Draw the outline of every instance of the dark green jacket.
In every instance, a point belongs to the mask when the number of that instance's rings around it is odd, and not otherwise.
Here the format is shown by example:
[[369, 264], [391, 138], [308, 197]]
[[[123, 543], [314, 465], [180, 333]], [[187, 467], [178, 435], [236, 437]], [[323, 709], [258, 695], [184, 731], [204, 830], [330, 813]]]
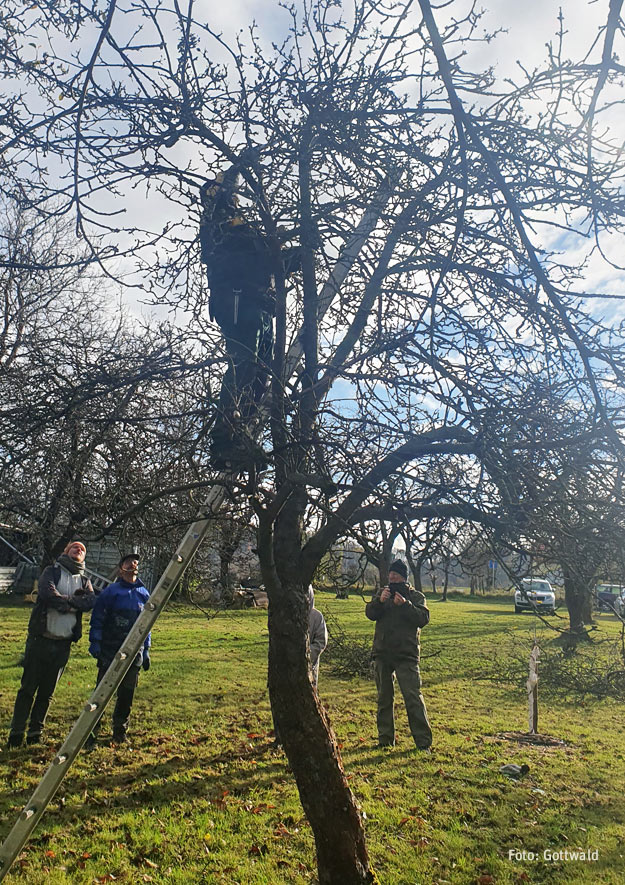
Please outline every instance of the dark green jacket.
[[396, 605], [392, 598], [384, 602], [380, 601], [381, 589], [366, 606], [366, 616], [376, 622], [373, 646], [373, 656], [389, 659], [408, 659], [419, 660], [419, 642], [420, 628], [428, 624], [430, 617], [425, 598], [422, 593], [415, 591], [406, 584], [402, 584], [403, 594], [407, 601], [402, 605]]

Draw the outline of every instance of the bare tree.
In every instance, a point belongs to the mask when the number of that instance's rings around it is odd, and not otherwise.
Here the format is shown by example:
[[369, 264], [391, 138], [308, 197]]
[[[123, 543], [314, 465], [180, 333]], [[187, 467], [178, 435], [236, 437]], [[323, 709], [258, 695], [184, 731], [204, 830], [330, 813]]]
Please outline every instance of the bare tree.
[[[42, 0], [33, 9], [12, 9], [2, 18], [3, 71], [24, 87], [4, 108], [6, 199], [27, 200], [42, 215], [67, 212], [108, 273], [132, 255], [132, 280], [156, 298], [193, 313], [197, 335], [215, 341], [204, 317], [205, 296], [195, 243], [199, 185], [251, 146], [257, 158], [244, 170], [243, 205], [262, 227], [275, 261], [277, 312], [269, 422], [262, 438], [273, 471], [233, 483], [232, 493], [245, 492], [256, 512], [262, 574], [270, 596], [269, 681], [272, 709], [316, 842], [320, 883], [373, 882], [359, 810], [349, 788], [330, 724], [307, 675], [307, 584], [328, 549], [355, 526], [402, 511], [402, 521], [432, 517], [494, 521], [499, 511], [498, 439], [489, 430], [494, 416], [521, 412], [528, 378], [567, 379], [598, 429], [620, 455], [620, 437], [607, 404], [607, 390], [622, 384], [625, 352], [588, 308], [583, 264], [546, 250], [554, 227], [576, 239], [591, 231], [600, 252], [603, 234], [622, 231], [621, 149], [600, 126], [621, 71], [613, 50], [621, 30], [616, 3], [604, 28], [602, 58], [571, 65], [558, 47], [543, 68], [521, 73], [520, 82], [496, 83], [491, 73], [463, 69], [462, 48], [478, 38], [479, 17], [473, 8], [446, 19], [425, 0], [401, 0], [387, 5], [361, 0], [348, 12], [333, 0], [316, 0], [301, 13], [291, 6], [285, 39], [270, 50], [258, 28], [231, 45], [189, 6], [139, 2], [128, 7], [90, 2], [73, 7]], [[302, 273], [287, 291], [279, 250], [289, 236], [302, 245]], [[572, 439], [514, 439], [514, 451], [562, 448]], [[131, 210], [131, 189], [150, 200], [151, 213]], [[430, 501], [433, 464], [448, 478]], [[31, 46], [33, 34], [50, 48], [36, 56]], [[399, 476], [407, 493], [399, 503], [392, 486]], [[69, 42], [66, 57], [53, 49], [62, 37]]]
[[[9, 218], [2, 237], [10, 260], [0, 275], [4, 295], [1, 376], [4, 396], [0, 405], [0, 511], [3, 520], [22, 530], [41, 553], [43, 564], [54, 559], [72, 537], [97, 538], [110, 534], [122, 545], [140, 536], [147, 546], [163, 536], [167, 522], [177, 524], [194, 510], [188, 491], [207, 484], [197, 476], [203, 455], [201, 427], [205, 394], [198, 396], [192, 391], [203, 364], [166, 324], [147, 326], [127, 315], [117, 313], [101, 273], [88, 262], [63, 220], [51, 219], [35, 236], [32, 222], [21, 214]], [[164, 488], [170, 495], [161, 501]]]

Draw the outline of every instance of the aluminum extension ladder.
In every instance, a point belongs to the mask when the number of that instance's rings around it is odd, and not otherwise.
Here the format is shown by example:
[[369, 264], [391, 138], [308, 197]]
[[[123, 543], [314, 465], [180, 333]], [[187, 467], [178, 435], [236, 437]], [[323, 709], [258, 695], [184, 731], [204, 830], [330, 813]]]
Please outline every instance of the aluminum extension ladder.
[[[0, 847], [0, 882], [4, 879], [67, 773], [70, 767], [132, 663], [147, 635], [168, 601], [205, 535], [212, 517], [219, 509], [226, 493], [222, 485], [214, 485], [158, 582], [149, 599], [104, 677], [93, 693], [63, 744], [8, 835]], [[323, 317], [373, 229], [374, 229], [397, 181], [390, 175], [382, 180], [369, 206], [363, 214], [344, 250], [338, 257], [329, 278], [323, 287], [319, 299], [319, 319]], [[304, 352], [300, 335], [290, 347], [285, 366], [285, 377], [290, 378]], [[225, 474], [221, 474], [216, 481], [224, 478]]]
[[0, 849], [0, 882], [4, 879], [57, 790], [95, 725], [102, 715], [107, 704], [134, 660], [147, 635], [168, 601], [205, 535], [211, 521], [211, 517], [219, 508], [226, 493], [222, 485], [213, 485], [203, 506], [190, 526], [136, 621], [103, 678], [86, 704], [65, 741], [54, 758]]

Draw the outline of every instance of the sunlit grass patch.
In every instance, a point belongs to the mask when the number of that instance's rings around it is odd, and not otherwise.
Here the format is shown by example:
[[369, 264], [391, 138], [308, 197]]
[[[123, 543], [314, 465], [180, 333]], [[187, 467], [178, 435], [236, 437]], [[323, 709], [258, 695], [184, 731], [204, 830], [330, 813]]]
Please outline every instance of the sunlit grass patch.
[[[493, 679], [492, 668], [511, 637], [529, 653], [533, 633], [531, 616], [514, 616], [510, 602], [486, 599], [431, 602], [432, 622], [422, 633], [424, 693], [436, 740], [431, 755], [414, 751], [399, 691], [397, 707], [397, 747], [390, 752], [377, 749], [374, 682], [365, 677], [333, 677], [321, 659], [320, 691], [338, 737], [349, 782], [362, 808], [370, 853], [381, 882], [391, 885], [422, 883], [515, 883], [621, 883], [624, 866], [622, 843], [625, 809], [620, 787], [625, 745], [622, 705], [612, 699], [576, 698], [553, 691], [540, 694], [540, 729], [564, 742], [551, 748], [519, 744], [501, 735], [527, 729], [526, 691], [507, 675]], [[274, 746], [266, 683], [267, 613], [249, 610], [208, 620], [183, 606], [164, 613], [154, 629], [153, 669], [140, 677], [127, 747], [115, 749], [103, 745], [110, 734], [109, 713], [105, 714], [101, 744], [91, 755], [81, 754], [7, 881], [26, 883], [154, 882], [159, 883], [278, 883], [315, 882], [314, 838], [302, 811], [284, 754]], [[44, 747], [0, 756], [2, 838], [31, 793], [94, 684], [95, 667], [83, 641], [73, 654], [53, 701]], [[0, 659], [0, 719], [7, 728], [21, 671], [14, 665], [22, 651], [29, 608], [4, 607]], [[340, 621], [347, 636], [370, 640], [373, 630], [360, 599], [339, 600], [317, 593], [317, 605]], [[524, 862], [507, 858], [512, 848], [540, 851], [570, 846], [597, 848], [598, 863]], [[530, 770], [522, 781], [508, 781], [498, 770], [506, 762], [526, 763]], [[599, 621], [603, 636], [616, 636], [617, 625], [609, 617]]]

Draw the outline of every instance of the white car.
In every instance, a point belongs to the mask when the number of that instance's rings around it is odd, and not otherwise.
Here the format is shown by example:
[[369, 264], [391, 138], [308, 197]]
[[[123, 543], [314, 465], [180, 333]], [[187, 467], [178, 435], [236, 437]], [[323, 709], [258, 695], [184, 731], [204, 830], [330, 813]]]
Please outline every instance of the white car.
[[556, 600], [555, 593], [550, 583], [546, 579], [528, 578], [522, 579], [522, 589], [517, 589], [515, 593], [515, 613], [520, 613], [524, 610], [539, 611], [543, 611], [553, 614], [556, 608]]

